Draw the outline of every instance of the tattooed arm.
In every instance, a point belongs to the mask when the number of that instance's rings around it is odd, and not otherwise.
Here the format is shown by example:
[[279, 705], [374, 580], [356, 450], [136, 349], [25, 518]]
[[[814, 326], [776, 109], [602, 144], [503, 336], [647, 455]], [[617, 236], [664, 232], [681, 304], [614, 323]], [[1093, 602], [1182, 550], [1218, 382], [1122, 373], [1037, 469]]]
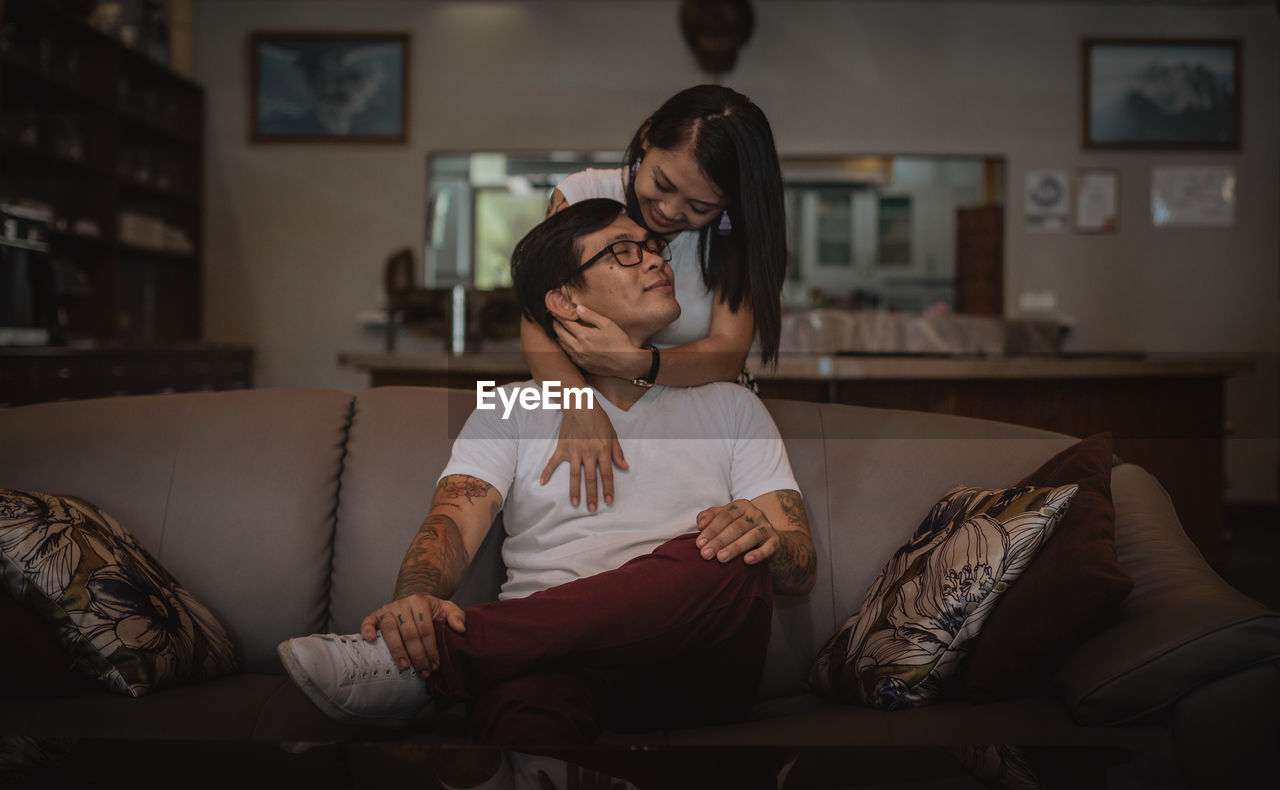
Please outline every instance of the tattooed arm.
[[398, 599], [413, 594], [426, 594], [448, 599], [456, 592], [471, 558], [479, 548], [501, 506], [501, 498], [487, 482], [471, 476], [451, 475], [439, 481], [434, 494], [429, 514], [412, 541], [401, 566], [393, 597]]
[[480, 546], [501, 506], [501, 496], [485, 480], [465, 475], [451, 475], [441, 480], [437, 486], [428, 515], [411, 542], [401, 566], [395, 587], [394, 600], [366, 617], [361, 625], [361, 634], [369, 641], [375, 641], [379, 630], [401, 669], [412, 665], [424, 678], [439, 665], [439, 657], [435, 637], [436, 621], [444, 621], [457, 632], [465, 631], [465, 616], [461, 609], [447, 599], [455, 593], [472, 558]]
[[741, 554], [748, 565], [768, 561], [774, 589], [777, 594], [800, 595], [811, 592], [816, 580], [816, 556], [801, 495], [795, 490], [779, 490], [749, 500], [737, 500], [725, 506], [710, 508], [697, 515], [697, 526], [701, 533], [697, 541], [704, 559], [728, 562]]

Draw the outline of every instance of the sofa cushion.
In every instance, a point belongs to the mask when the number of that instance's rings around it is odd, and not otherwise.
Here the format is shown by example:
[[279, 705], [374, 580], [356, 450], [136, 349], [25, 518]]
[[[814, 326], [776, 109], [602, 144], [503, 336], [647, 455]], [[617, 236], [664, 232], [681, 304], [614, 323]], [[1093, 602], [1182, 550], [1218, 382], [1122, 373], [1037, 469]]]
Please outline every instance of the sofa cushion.
[[1121, 602], [1117, 617], [1073, 650], [1054, 677], [1075, 719], [1083, 724], [1109, 725], [1133, 722], [1167, 707], [1204, 684], [1280, 659], [1280, 615], [1229, 586], [1207, 565], [1178, 522], [1170, 497], [1151, 474], [1130, 463], [1113, 469], [1112, 489], [1116, 513], [1116, 550], [1122, 566], [1135, 582], [1132, 593]]
[[282, 639], [326, 629], [339, 482], [353, 395], [335, 389], [263, 389], [118, 397], [30, 405], [0, 411], [0, 438], [23, 452], [0, 454], [0, 485], [13, 489], [71, 492], [102, 507], [127, 526], [138, 541], [220, 619], [241, 652], [246, 671], [283, 672], [275, 647]]
[[0, 490], [0, 569], [6, 591], [55, 628], [78, 673], [101, 681], [110, 690], [136, 697], [154, 689], [186, 681], [230, 673], [237, 669], [236, 653], [221, 624], [172, 577], [116, 520], [90, 503], [70, 496], [53, 496], [40, 493]]
[[1048, 543], [1015, 585], [1006, 591], [992, 612], [962, 671], [969, 700], [987, 702], [1046, 689], [1059, 663], [1076, 645], [1103, 626], [1133, 586], [1133, 581], [1121, 568], [1115, 550], [1115, 517], [1110, 485], [1113, 454], [1111, 434], [1103, 433], [1088, 438], [1062, 451], [1020, 481], [1016, 485], [1051, 486], [1078, 484], [1079, 490]]
[[68, 660], [51, 627], [36, 617], [24, 606], [7, 594], [0, 592], [0, 634], [5, 634], [6, 648], [0, 651], [0, 697], [37, 696], [73, 696], [79, 691]]
[[846, 701], [891, 710], [928, 703], [936, 698], [944, 681], [953, 675], [1001, 594], [1020, 575], [1046, 541], [1077, 490], [1075, 485], [1056, 488], [1023, 487], [995, 490], [966, 487], [951, 489], [932, 509], [909, 540], [894, 555], [867, 592], [860, 610], [848, 620], [819, 654], [807, 678], [814, 691]]

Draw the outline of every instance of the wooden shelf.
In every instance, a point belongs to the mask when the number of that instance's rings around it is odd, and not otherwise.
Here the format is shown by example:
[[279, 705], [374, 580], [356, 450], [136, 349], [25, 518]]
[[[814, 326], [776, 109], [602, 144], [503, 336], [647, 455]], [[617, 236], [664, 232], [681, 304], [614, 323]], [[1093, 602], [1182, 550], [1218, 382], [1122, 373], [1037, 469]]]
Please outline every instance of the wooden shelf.
[[[58, 297], [57, 314], [64, 315], [66, 339], [113, 347], [195, 344], [203, 339], [202, 292], [204, 92], [201, 86], [90, 26], [86, 21], [49, 0], [0, 0], [0, 21], [6, 32], [0, 52], [0, 199], [7, 203], [34, 202], [52, 207], [55, 222], [93, 221], [101, 235], [87, 236], [51, 229], [48, 265], [84, 284], [80, 291]], [[182, 232], [195, 246], [190, 253], [122, 243], [120, 225], [125, 215], [141, 215]]]
[[201, 202], [201, 196], [169, 188], [164, 188], [149, 184], [136, 181], [121, 177], [120, 184], [122, 189], [127, 193], [132, 193], [145, 198], [167, 200], [187, 204], [197, 204]]
[[40, 145], [32, 146], [9, 140], [0, 140], [0, 177], [45, 176], [89, 176], [107, 179], [115, 179], [114, 173], [105, 166], [84, 158], [72, 158], [49, 150]]
[[170, 348], [96, 349], [50, 348], [0, 348], [0, 408], [48, 401], [172, 392], [224, 390], [250, 388], [253, 382], [253, 350], [243, 347], [174, 347]]
[[131, 255], [170, 260], [180, 262], [189, 262], [194, 260], [194, 253], [190, 253], [121, 242], [118, 246], [122, 255]]
[[90, 90], [86, 90], [83, 85], [62, 75], [47, 72], [38, 66], [8, 52], [0, 52], [0, 67], [8, 71], [21, 75], [33, 85], [45, 90], [51, 90], [59, 94], [60, 98], [81, 103], [87, 108], [105, 110], [113, 109], [114, 97], [96, 94]]

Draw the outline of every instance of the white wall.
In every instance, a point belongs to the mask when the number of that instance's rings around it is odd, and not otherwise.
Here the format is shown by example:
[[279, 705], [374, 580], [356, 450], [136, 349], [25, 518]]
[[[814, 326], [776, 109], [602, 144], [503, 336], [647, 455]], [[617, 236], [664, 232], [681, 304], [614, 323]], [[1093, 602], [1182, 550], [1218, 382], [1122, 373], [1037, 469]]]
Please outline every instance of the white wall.
[[[1237, 436], [1228, 443], [1229, 500], [1277, 498], [1277, 425], [1280, 415], [1280, 252], [1276, 238], [1280, 209], [1279, 27], [1275, 8], [1013, 3], [842, 2], [838, 0], [756, 0], [757, 30], [727, 83], [749, 95], [767, 111], [783, 154], [908, 153], [998, 154], [1007, 158], [1006, 309], [1012, 311], [1024, 290], [1053, 290], [1062, 313], [1075, 321], [1072, 349], [1165, 352], [1252, 352], [1259, 371], [1230, 382], [1228, 413]], [[195, 27], [196, 78], [207, 86], [206, 328], [209, 339], [250, 343], [258, 349], [258, 384], [365, 388], [365, 376], [337, 368], [338, 351], [379, 348], [379, 336], [358, 329], [353, 316], [375, 304], [382, 261], [401, 245], [422, 249], [426, 152], [435, 149], [619, 149], [645, 114], [678, 89], [704, 80], [677, 32], [677, 0], [542, 0], [518, 3], [507, 0], [197, 0]], [[1244, 48], [1244, 149], [1229, 154], [1085, 152], [1080, 149], [1079, 41], [1085, 36], [1240, 37]], [[404, 147], [247, 144], [247, 33], [257, 29], [408, 30], [412, 35], [410, 143]], [[1025, 233], [1018, 186], [1027, 170], [1109, 166], [1121, 173], [1121, 231], [1109, 236]], [[1146, 216], [1150, 168], [1161, 163], [1233, 165], [1239, 178], [1236, 225], [1221, 230], [1156, 230]]]

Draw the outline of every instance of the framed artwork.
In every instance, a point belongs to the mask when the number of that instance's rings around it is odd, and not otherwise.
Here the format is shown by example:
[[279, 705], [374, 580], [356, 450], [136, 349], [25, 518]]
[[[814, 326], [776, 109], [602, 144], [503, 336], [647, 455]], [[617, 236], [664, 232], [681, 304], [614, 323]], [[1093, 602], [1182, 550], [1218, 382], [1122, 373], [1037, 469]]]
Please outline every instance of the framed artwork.
[[1113, 233], [1118, 230], [1119, 192], [1119, 172], [1112, 169], [1078, 169], [1075, 175], [1075, 204], [1074, 217], [1076, 231], [1084, 233]]
[[1160, 228], [1193, 227], [1229, 227], [1234, 225], [1236, 180], [1235, 168], [1230, 166], [1157, 166], [1152, 169], [1151, 190], [1151, 210], [1153, 226]]
[[250, 35], [250, 139], [255, 142], [314, 142], [405, 143], [407, 139], [409, 39], [407, 33], [311, 32], [258, 31]]
[[1070, 213], [1070, 186], [1067, 172], [1060, 170], [1035, 170], [1026, 172], [1024, 198], [1025, 224], [1027, 230], [1035, 232], [1063, 232], [1067, 230]]
[[1083, 43], [1082, 61], [1083, 67], [1083, 147], [1087, 149], [1240, 150], [1241, 140], [1241, 45], [1239, 40], [1087, 39]]

